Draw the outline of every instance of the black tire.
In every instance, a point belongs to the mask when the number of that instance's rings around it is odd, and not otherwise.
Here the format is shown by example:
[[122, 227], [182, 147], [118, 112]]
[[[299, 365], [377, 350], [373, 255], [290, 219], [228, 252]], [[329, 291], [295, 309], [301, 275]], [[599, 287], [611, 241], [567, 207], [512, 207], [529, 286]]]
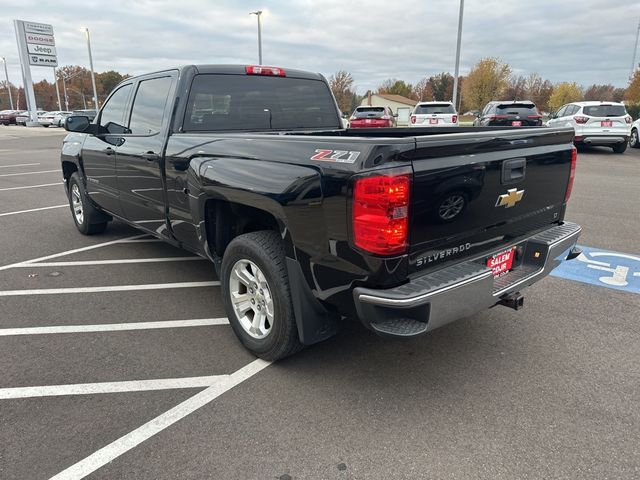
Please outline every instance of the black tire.
[[[289, 282], [285, 262], [285, 252], [281, 237], [275, 231], [260, 231], [248, 233], [237, 237], [228, 245], [223, 257], [221, 269], [221, 281], [223, 300], [230, 324], [238, 338], [247, 349], [260, 358], [271, 361], [278, 360], [293, 354], [302, 349], [298, 334], [290, 292]], [[238, 283], [235, 273], [244, 262], [251, 263], [260, 270], [255, 276], [262, 275], [266, 280], [266, 288], [271, 302], [273, 321], [264, 337], [259, 338], [249, 333], [236, 313], [231, 297], [231, 290], [236, 284], [243, 288], [242, 282]], [[242, 318], [246, 319], [253, 315], [250, 319], [255, 319], [255, 303]], [[244, 294], [251, 295], [246, 286]], [[260, 286], [260, 295], [264, 290]]]
[[616, 153], [620, 154], [625, 152], [627, 148], [628, 142], [622, 142], [617, 144], [612, 147], [614, 153]]
[[[109, 221], [105, 219], [106, 215], [95, 208], [89, 200], [83, 185], [80, 175], [76, 172], [71, 175], [68, 184], [68, 197], [73, 220], [77, 228], [82, 234], [87, 235], [99, 234], [104, 232]], [[80, 207], [81, 211], [77, 215], [76, 206]], [[74, 207], [74, 202], [78, 202]]]
[[640, 140], [637, 128], [633, 128], [629, 139], [629, 146], [632, 148], [640, 148]]
[[50, 126], [48, 125], [42, 125], [43, 127], [47, 128]]

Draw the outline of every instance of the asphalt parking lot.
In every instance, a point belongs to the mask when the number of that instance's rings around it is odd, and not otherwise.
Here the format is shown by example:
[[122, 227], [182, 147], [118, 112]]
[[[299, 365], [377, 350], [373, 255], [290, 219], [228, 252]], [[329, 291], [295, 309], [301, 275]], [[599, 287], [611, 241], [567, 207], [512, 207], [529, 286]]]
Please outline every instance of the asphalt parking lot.
[[[75, 230], [61, 182], [58, 153], [64, 131], [0, 126], [0, 479], [87, 478], [338, 479], [587, 478], [640, 479], [640, 294], [630, 290], [552, 276], [526, 290], [525, 310], [517, 312], [499, 306], [407, 342], [382, 339], [357, 324], [347, 324], [337, 336], [274, 365], [256, 359], [242, 348], [227, 323], [212, 265], [114, 221], [103, 236], [84, 237]], [[640, 228], [640, 149], [616, 155], [607, 149], [590, 149], [579, 154], [575, 186], [566, 218], [584, 226], [579, 244], [625, 255], [627, 284], [640, 281]]]

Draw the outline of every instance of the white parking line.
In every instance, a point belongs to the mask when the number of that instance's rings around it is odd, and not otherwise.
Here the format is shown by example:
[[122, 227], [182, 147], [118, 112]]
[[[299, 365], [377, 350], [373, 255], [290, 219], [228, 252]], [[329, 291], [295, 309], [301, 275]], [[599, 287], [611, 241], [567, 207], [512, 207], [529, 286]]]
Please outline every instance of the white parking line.
[[15, 268], [19, 265], [24, 265], [61, 257], [94, 249], [121, 243], [148, 236], [145, 234], [138, 235], [105, 242], [65, 251], [21, 262], [0, 266], [0, 271]]
[[36, 166], [41, 164], [39, 163], [26, 163], [28, 164], [23, 164], [5, 165], [0, 165], [0, 168], [23, 167], [21, 166]]
[[13, 187], [4, 188], [0, 188], [0, 191], [7, 191], [24, 189], [28, 189], [44, 187], [54, 186], [63, 184], [63, 182], [55, 182], [57, 183], [52, 183], [36, 185], [27, 186]]
[[268, 367], [271, 363], [260, 359], [257, 359], [230, 375], [225, 379], [216, 383], [179, 404], [175, 407], [151, 420], [133, 431], [123, 436], [51, 478], [51, 480], [67, 480], [83, 478], [108, 463], [165, 429], [214, 400], [227, 391], [243, 382]]
[[15, 290], [10, 290], [0, 291], [0, 297], [15, 296], [44, 295], [51, 295], [75, 293], [93, 293], [112, 292], [129, 291], [152, 290], [164, 289], [187, 288], [193, 288], [213, 286], [220, 286], [220, 281], [203, 281], [201, 282], [182, 282], [174, 283], [142, 284], [121, 285], [107, 286], [85, 287], [72, 287], [45, 289]]
[[98, 332], [124, 331], [154, 329], [182, 328], [189, 327], [210, 326], [229, 325], [229, 320], [225, 317], [223, 318], [195, 319], [185, 320], [155, 321], [106, 324], [80, 325], [45, 326], [43, 327], [29, 327], [7, 328], [0, 329], [0, 337], [5, 336], [30, 335], [53, 334], [83, 333]]
[[28, 263], [15, 265], [15, 268], [50, 267], [86, 266], [97, 265], [126, 264], [145, 263], [172, 262], [195, 261], [199, 261], [208, 260], [202, 257], [193, 256], [189, 257], [176, 257], [125, 259], [103, 260], [70, 261], [64, 262], [48, 262]]
[[208, 376], [162, 379], [94, 383], [59, 385], [26, 387], [18, 387], [0, 388], [0, 400], [26, 398], [57, 396], [82, 395], [108, 393], [118, 393], [189, 388], [208, 387], [217, 382], [221, 382], [227, 379], [228, 375]]
[[18, 214], [34, 212], [38, 211], [54, 209], [66, 207], [69, 207], [69, 204], [64, 204], [62, 205], [58, 205], [54, 206], [44, 207], [32, 209], [17, 211], [2, 213], [0, 213], [0, 217], [5, 216]]
[[46, 173], [51, 173], [56, 172], [61, 173], [61, 169], [54, 169], [52, 170], [38, 171], [30, 172], [16, 173], [4, 174], [0, 174], [0, 177], [17, 176], [24, 175], [28, 175]]
[[153, 237], [155, 238], [144, 238], [128, 240], [124, 240], [119, 243], [142, 243], [159, 242], [163, 242], [163, 240], [158, 238]]

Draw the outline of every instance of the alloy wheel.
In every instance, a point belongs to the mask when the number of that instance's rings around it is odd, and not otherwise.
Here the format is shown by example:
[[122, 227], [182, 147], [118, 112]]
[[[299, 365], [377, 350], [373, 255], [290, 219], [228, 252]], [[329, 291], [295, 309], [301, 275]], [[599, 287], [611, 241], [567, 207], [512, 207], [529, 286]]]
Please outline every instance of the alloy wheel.
[[84, 221], [84, 217], [82, 201], [80, 191], [78, 185], [74, 183], [71, 188], [72, 204], [74, 216], [78, 224], [82, 225]]
[[274, 304], [270, 287], [264, 274], [253, 261], [243, 259], [236, 262], [232, 268], [229, 281], [229, 293], [234, 312], [238, 321], [247, 334], [256, 339], [263, 339], [271, 332], [274, 320]]

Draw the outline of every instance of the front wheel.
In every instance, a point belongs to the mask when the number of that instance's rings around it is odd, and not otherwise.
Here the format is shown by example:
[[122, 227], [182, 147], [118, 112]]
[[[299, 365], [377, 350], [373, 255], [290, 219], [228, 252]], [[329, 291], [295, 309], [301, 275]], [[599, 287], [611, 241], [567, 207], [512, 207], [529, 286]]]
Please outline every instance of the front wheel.
[[625, 152], [627, 148], [627, 142], [622, 142], [617, 144], [612, 147], [614, 153], [616, 153], [620, 154]]
[[108, 222], [104, 220], [106, 215], [100, 212], [90, 203], [79, 174], [76, 172], [71, 175], [68, 185], [68, 193], [70, 206], [75, 225], [82, 234], [87, 235], [99, 234], [105, 231]]
[[279, 235], [272, 231], [260, 231], [249, 233], [236, 237], [229, 245], [224, 253], [221, 270], [221, 279], [222, 293], [226, 311], [230, 323], [235, 333], [245, 347], [257, 356], [267, 360], [277, 360], [293, 354], [301, 349], [290, 293], [289, 282], [286, 269], [284, 247]]
[[638, 136], [638, 131], [635, 127], [634, 129], [632, 129], [629, 141], [629, 146], [632, 148], [640, 148], [640, 140]]

